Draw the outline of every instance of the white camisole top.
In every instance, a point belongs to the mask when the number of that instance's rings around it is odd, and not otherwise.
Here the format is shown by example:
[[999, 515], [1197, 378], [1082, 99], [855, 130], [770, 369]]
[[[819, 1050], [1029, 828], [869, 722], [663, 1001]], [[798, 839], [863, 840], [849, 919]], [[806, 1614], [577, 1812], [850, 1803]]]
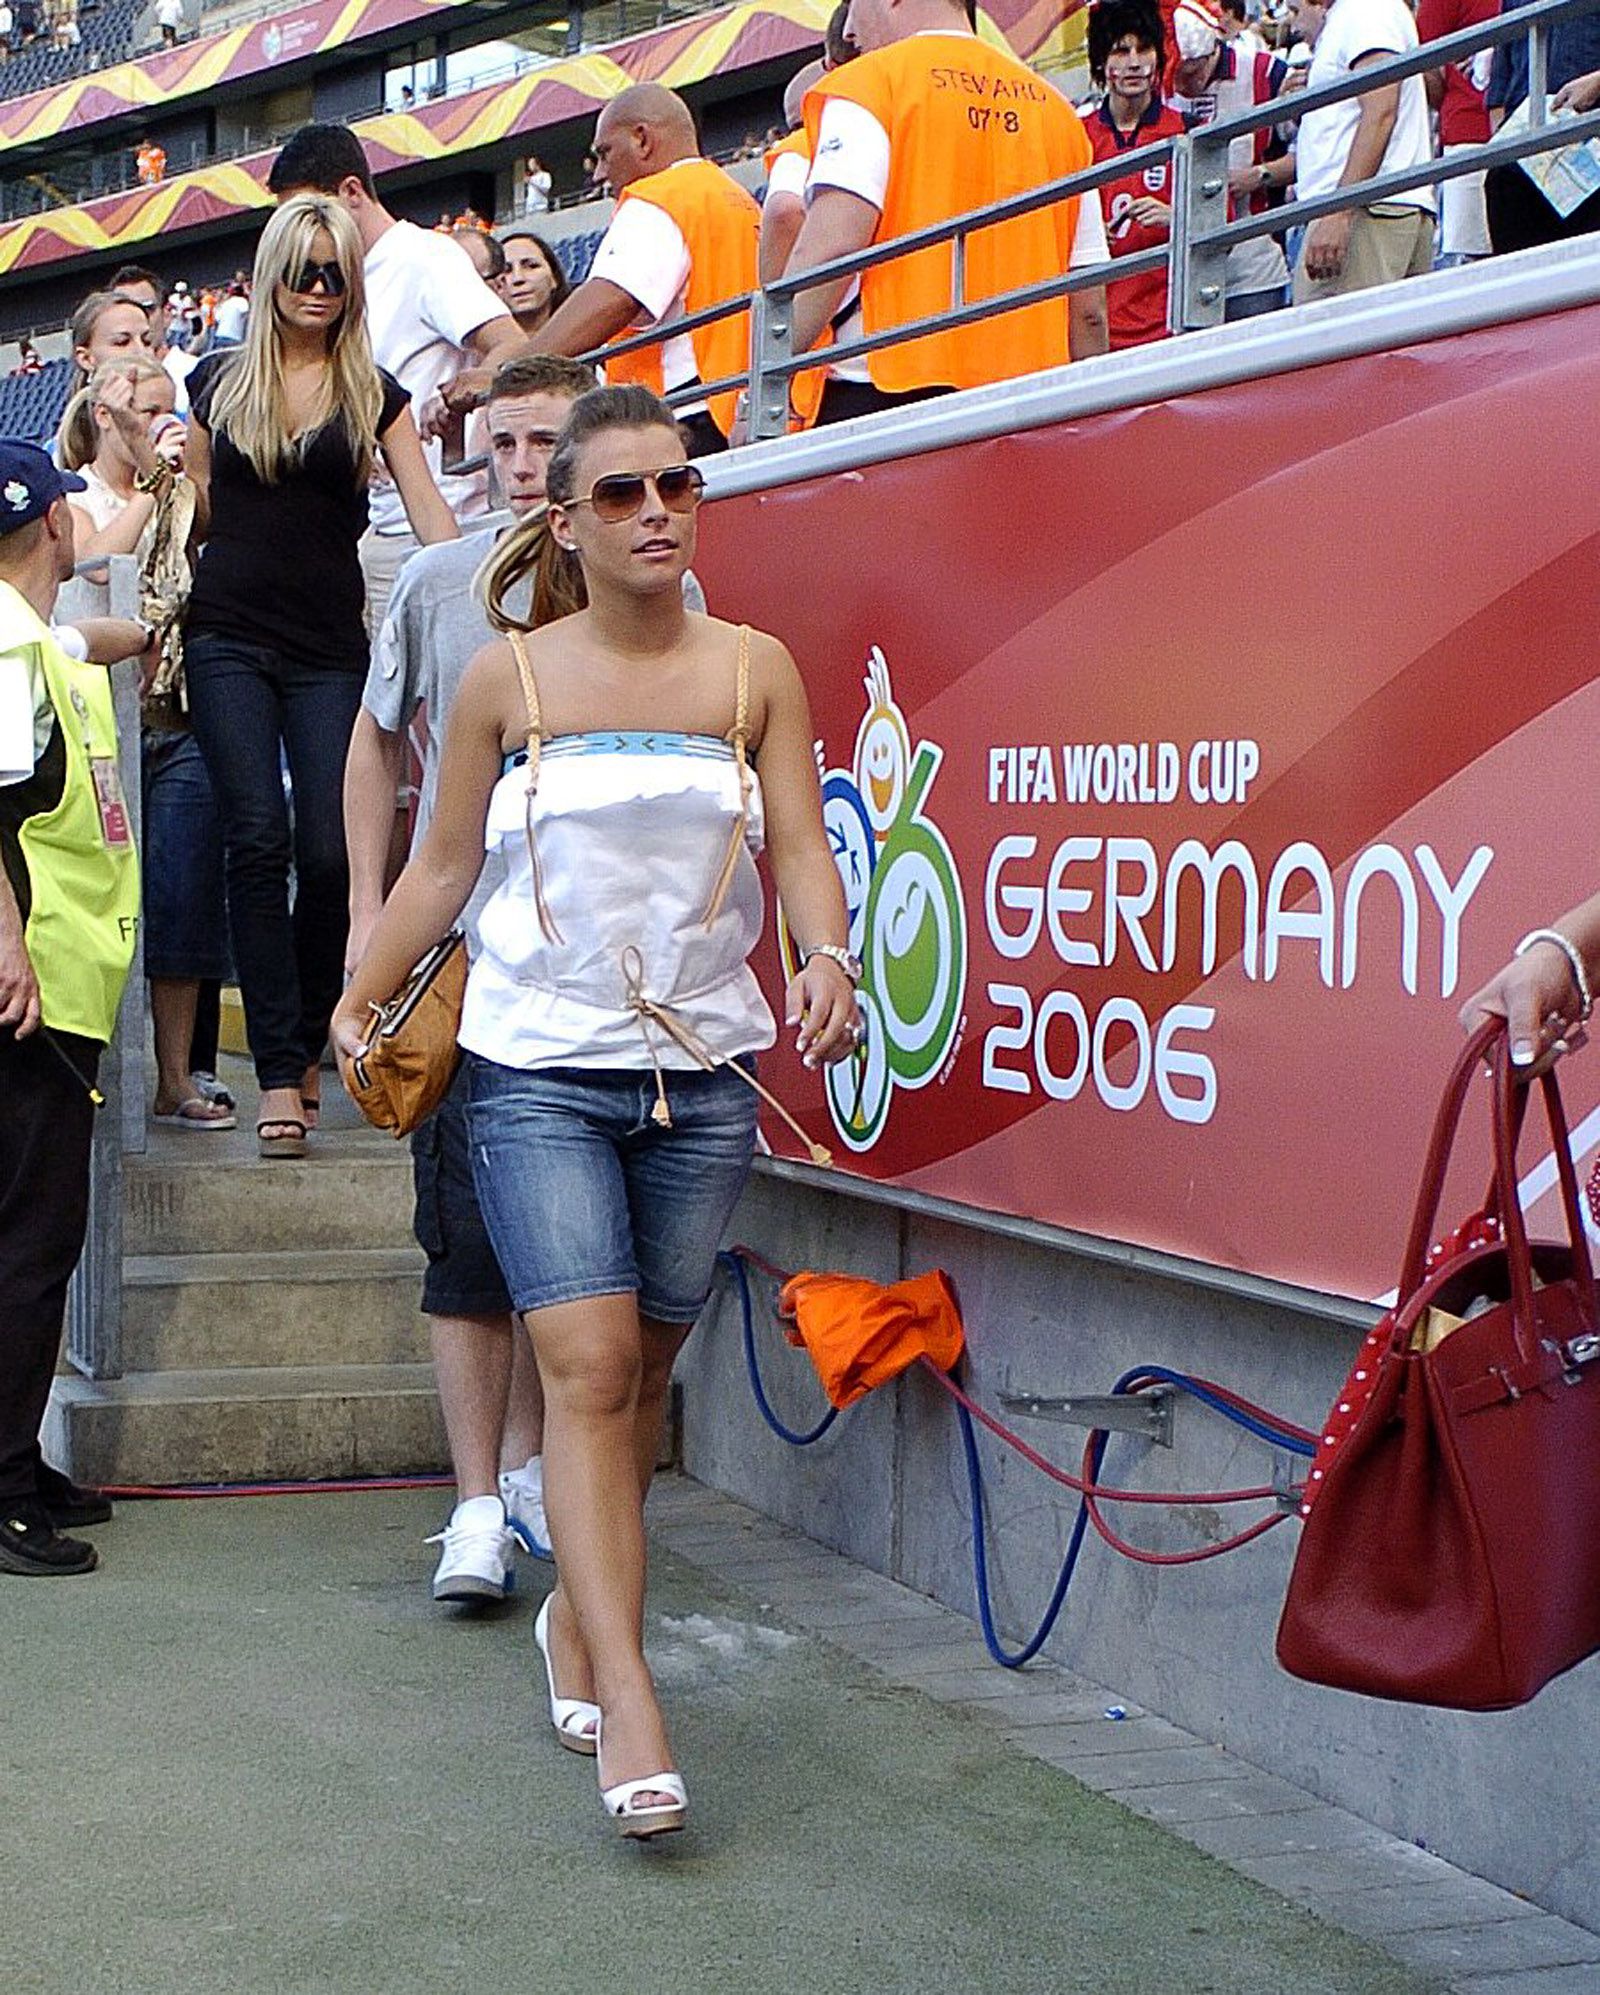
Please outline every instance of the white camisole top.
[[471, 964], [459, 1037], [462, 1046], [499, 1064], [521, 1069], [566, 1065], [608, 1069], [693, 1069], [772, 1046], [776, 1023], [747, 961], [761, 934], [765, 898], [754, 860], [764, 844], [760, 782], [747, 760], [749, 631], [741, 631], [734, 728], [726, 738], [670, 732], [589, 732], [545, 738], [532, 673], [521, 643], [513, 639], [529, 713], [528, 762], [504, 773], [491, 795], [484, 842], [506, 870], [478, 920], [479, 953]]

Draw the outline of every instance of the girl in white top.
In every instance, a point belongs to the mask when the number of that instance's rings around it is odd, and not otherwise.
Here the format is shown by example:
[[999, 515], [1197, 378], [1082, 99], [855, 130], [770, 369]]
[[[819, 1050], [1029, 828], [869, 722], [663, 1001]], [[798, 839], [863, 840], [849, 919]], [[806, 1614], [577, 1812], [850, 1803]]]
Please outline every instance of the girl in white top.
[[[776, 1031], [747, 961], [764, 919], [753, 855], [765, 844], [789, 923], [810, 952], [786, 994], [786, 1019], [808, 1066], [846, 1055], [859, 1033], [842, 889], [825, 838], [809, 708], [794, 661], [777, 640], [684, 610], [680, 581], [694, 554], [699, 477], [668, 408], [644, 389], [621, 386], [580, 397], [548, 464], [548, 512], [506, 538], [484, 575], [491, 618], [513, 641], [490, 644], [470, 666], [451, 714], [430, 834], [391, 895], [332, 1027], [342, 1054], [359, 1052], [368, 1013], [455, 921], [481, 871], [485, 842], [504, 853], [508, 876], [482, 914], [460, 1037], [468, 1052], [474, 1176], [498, 1260], [534, 1343], [546, 1394], [545, 1489], [560, 1582], [537, 1618], [554, 1726], [562, 1745], [599, 1754], [602, 1801], [625, 1835], [646, 1836], [682, 1826], [686, 1802], [643, 1649], [644, 1505], [672, 1363], [709, 1290], [716, 1248], [747, 1171], [755, 1136], [750, 1058]], [[535, 629], [511, 628], [502, 606], [506, 588], [535, 569]], [[564, 589], [588, 604], [563, 618], [556, 604]]]

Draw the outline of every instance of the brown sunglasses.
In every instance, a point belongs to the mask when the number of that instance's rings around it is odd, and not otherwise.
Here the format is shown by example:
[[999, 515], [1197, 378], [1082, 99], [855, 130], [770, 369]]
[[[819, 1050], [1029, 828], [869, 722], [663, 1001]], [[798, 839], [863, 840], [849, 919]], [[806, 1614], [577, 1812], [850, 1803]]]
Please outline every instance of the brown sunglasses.
[[588, 496], [559, 502], [568, 507], [590, 505], [601, 523], [618, 523], [636, 516], [646, 503], [647, 487], [653, 488], [664, 509], [682, 515], [695, 511], [704, 493], [704, 476], [696, 465], [688, 462], [645, 474], [610, 474], [597, 479]]

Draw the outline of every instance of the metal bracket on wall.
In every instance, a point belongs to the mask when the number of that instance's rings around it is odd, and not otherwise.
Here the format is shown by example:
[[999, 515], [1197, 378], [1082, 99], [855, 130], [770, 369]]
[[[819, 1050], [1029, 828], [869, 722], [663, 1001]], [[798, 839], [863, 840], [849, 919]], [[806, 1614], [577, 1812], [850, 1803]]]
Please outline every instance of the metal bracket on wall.
[[1169, 1449], [1173, 1444], [1173, 1407], [1178, 1393], [1171, 1386], [1158, 1386], [1144, 1392], [1114, 1395], [1048, 1396], [1031, 1393], [1017, 1393], [1001, 1388], [1000, 1405], [1008, 1412], [1082, 1427], [1138, 1435]]

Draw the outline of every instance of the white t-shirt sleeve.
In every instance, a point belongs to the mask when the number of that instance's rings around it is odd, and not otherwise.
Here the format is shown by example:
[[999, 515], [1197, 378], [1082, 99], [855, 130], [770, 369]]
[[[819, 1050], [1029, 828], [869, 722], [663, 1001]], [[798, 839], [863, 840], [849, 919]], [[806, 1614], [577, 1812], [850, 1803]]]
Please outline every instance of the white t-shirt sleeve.
[[767, 180], [767, 198], [779, 195], [803, 199], [810, 166], [809, 160], [794, 151], [784, 151], [774, 161]]
[[1335, 32], [1331, 53], [1334, 65], [1340, 73], [1348, 72], [1361, 57], [1377, 53], [1399, 54], [1416, 45], [1415, 35], [1408, 36], [1399, 16], [1399, 10], [1387, 0], [1346, 0], [1338, 13], [1330, 15], [1327, 26]]
[[691, 264], [687, 243], [675, 220], [663, 209], [641, 198], [621, 203], [592, 262], [588, 276], [607, 280], [636, 299], [654, 322], [666, 316], [687, 285]]
[[[14, 784], [32, 777], [38, 757], [41, 726], [49, 712], [48, 694], [31, 648], [0, 653], [0, 785]], [[42, 730], [48, 740], [48, 725]]]
[[1092, 190], [1080, 198], [1072, 251], [1069, 260], [1069, 269], [1080, 269], [1108, 261], [1110, 253], [1099, 190]]
[[823, 187], [838, 188], [857, 196], [883, 212], [890, 170], [890, 139], [887, 131], [871, 112], [850, 100], [830, 97], [825, 103], [818, 133], [818, 142], [807, 185], [809, 193]]
[[506, 305], [478, 275], [465, 250], [449, 237], [426, 231], [421, 234], [432, 250], [425, 260], [418, 258], [420, 284], [416, 307], [419, 316], [434, 333], [452, 347], [465, 347], [472, 334], [494, 319], [510, 316]]

